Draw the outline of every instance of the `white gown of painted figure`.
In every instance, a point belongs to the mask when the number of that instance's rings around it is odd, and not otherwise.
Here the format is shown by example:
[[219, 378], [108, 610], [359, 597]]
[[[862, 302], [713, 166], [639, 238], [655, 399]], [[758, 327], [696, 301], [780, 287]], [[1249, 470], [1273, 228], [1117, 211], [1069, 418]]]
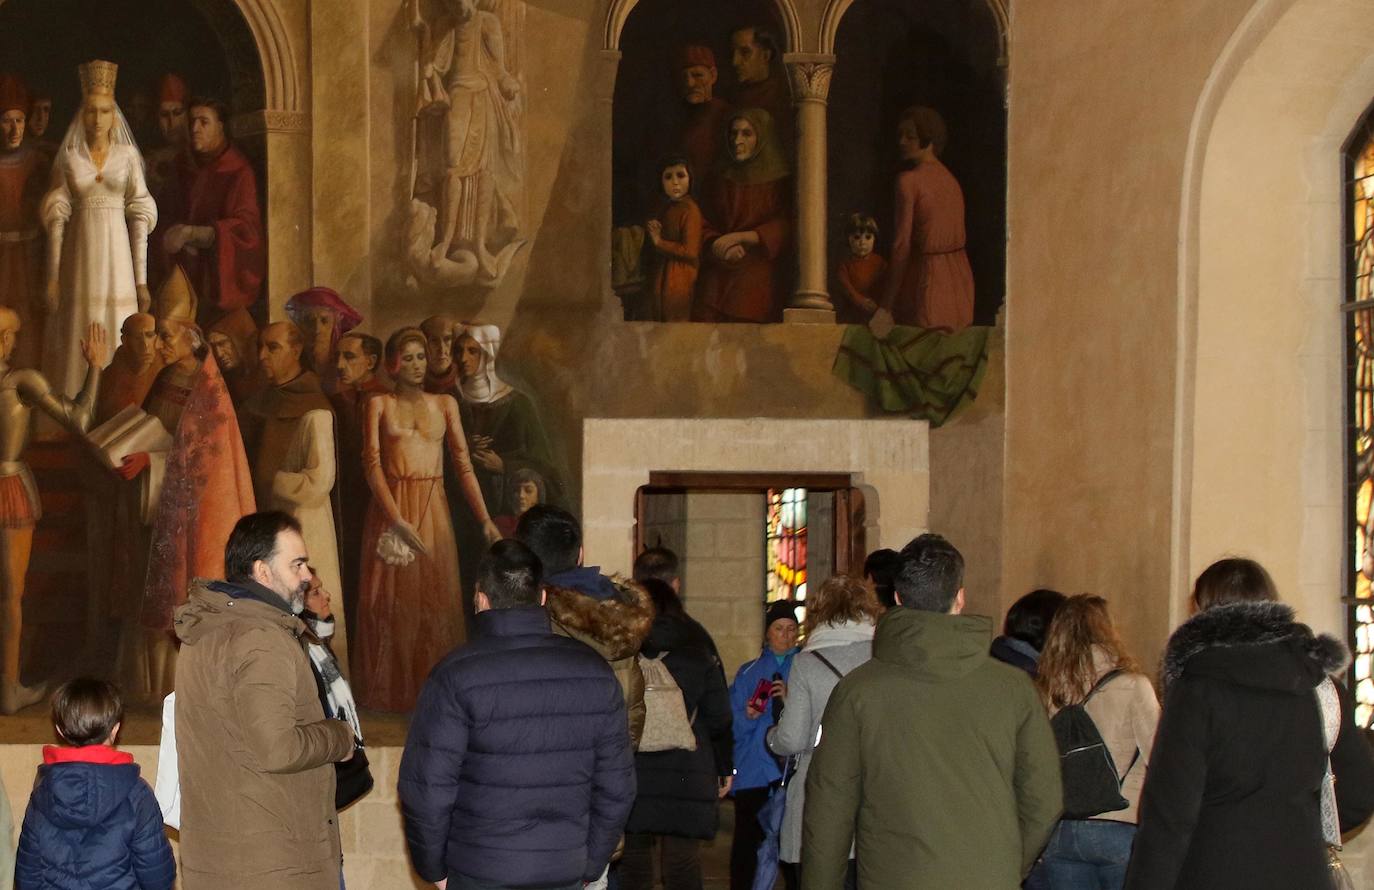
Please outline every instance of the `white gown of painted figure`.
[[60, 294], [56, 312], [49, 317], [46, 327], [42, 370], [56, 393], [69, 394], [84, 380], [85, 364], [78, 347], [91, 322], [99, 322], [108, 331], [118, 331], [126, 317], [138, 311], [136, 287], [147, 283], [147, 239], [157, 220], [157, 207], [146, 186], [143, 161], [123, 115], [117, 110], [104, 169], [97, 170], [87, 148], [80, 113], [74, 120], [54, 162], [50, 189], [42, 203], [41, 216], [49, 235], [48, 275], [59, 274]]

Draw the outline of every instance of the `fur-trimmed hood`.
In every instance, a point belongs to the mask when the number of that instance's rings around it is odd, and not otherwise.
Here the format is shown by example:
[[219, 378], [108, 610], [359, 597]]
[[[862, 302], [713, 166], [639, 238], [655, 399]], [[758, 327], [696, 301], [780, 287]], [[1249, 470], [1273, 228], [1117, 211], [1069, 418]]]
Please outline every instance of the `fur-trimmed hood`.
[[1243, 602], [1214, 607], [1192, 617], [1175, 631], [1167, 646], [1162, 667], [1162, 681], [1165, 688], [1184, 674], [1219, 678], [1242, 685], [1308, 694], [1325, 676], [1342, 671], [1349, 658], [1345, 645], [1330, 635], [1314, 635], [1308, 626], [1295, 622], [1293, 609], [1279, 602]]
[[608, 577], [617, 592], [613, 598], [599, 599], [570, 588], [551, 585], [547, 587], [547, 608], [556, 629], [591, 646], [610, 662], [636, 655], [650, 631], [655, 615], [652, 599], [642, 586], [617, 574]]

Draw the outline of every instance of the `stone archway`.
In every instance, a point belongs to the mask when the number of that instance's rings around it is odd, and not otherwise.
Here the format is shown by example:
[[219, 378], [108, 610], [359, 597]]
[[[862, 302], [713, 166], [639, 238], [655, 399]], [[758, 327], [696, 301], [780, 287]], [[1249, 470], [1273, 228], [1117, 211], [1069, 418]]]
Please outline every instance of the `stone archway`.
[[[638, 4], [639, 0], [611, 0], [605, 20], [603, 50], [619, 52], [621, 35], [628, 17]], [[783, 27], [784, 45], [784, 53], [802, 52], [803, 31], [798, 13], [791, 0], [770, 0]]]
[[[834, 55], [836, 37], [842, 18], [856, 0], [828, 0], [821, 18], [817, 46], [820, 54]], [[984, 3], [994, 18], [997, 26], [999, 55], [998, 64], [1005, 67], [1008, 63], [1010, 28], [1010, 15], [1006, 0], [984, 0]]]
[[[1185, 170], [1180, 226], [1173, 574], [1177, 588], [1186, 591], [1197, 571], [1241, 542], [1269, 568], [1285, 598], [1315, 627], [1345, 635], [1340, 595], [1346, 563], [1344, 525], [1344, 412], [1342, 386], [1342, 146], [1374, 95], [1374, 44], [1351, 9], [1326, 0], [1268, 0], [1250, 10], [1214, 66], [1194, 112]], [[1179, 621], [1184, 603], [1175, 596], [1171, 618]]]

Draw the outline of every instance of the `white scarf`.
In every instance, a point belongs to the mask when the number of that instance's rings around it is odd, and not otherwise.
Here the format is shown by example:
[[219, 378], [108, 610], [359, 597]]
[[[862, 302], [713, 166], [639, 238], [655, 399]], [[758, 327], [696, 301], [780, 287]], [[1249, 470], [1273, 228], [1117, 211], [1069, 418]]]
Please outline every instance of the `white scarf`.
[[464, 336], [472, 338], [482, 350], [482, 361], [476, 373], [460, 382], [461, 393], [465, 402], [479, 404], [492, 404], [512, 392], [512, 387], [497, 375], [496, 360], [501, 338], [500, 329], [494, 325], [473, 325], [465, 328], [456, 340], [455, 344]]

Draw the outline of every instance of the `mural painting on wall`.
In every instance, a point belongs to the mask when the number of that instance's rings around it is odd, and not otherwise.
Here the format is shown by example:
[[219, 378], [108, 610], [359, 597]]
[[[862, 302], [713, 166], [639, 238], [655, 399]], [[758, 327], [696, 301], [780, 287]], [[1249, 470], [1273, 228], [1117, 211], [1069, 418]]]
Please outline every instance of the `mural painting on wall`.
[[463, 288], [491, 289], [502, 282], [516, 253], [524, 246], [524, 102], [521, 59], [525, 9], [523, 0], [406, 0], [416, 41], [414, 83], [416, 107], [410, 146], [410, 189], [404, 253], [413, 284], [448, 290]]
[[[119, 680], [133, 701], [156, 702], [173, 687], [178, 644], [172, 621], [193, 577], [223, 577], [223, 544], [237, 518], [256, 509], [282, 509], [300, 520], [314, 570], [336, 602], [333, 648], [365, 707], [406, 711], [433, 662], [466, 636], [475, 567], [488, 541], [513, 533], [520, 515], [536, 502], [563, 500], [566, 476], [530, 398], [498, 373], [501, 333], [495, 326], [435, 315], [393, 332], [373, 330], [347, 296], [320, 285], [292, 296], [282, 318], [267, 318], [262, 137], [234, 138], [234, 115], [263, 107], [261, 65], [231, 0], [185, 4], [162, 0], [8, 0], [0, 15], [0, 325], [0, 528], [7, 562], [0, 574], [0, 713], [37, 703], [54, 683], [82, 671]], [[470, 268], [473, 285], [499, 280], [520, 243], [518, 38], [523, 5], [482, 0], [426, 12], [428, 97], [445, 108], [417, 126], [417, 157], [417, 195], [434, 200], [435, 238], [445, 242], [439, 276]], [[140, 47], [151, 32], [178, 34], [177, 51], [159, 59]], [[52, 23], [49, 2], [86, 27], [82, 41]], [[60, 139], [47, 124], [54, 115], [72, 120]]]
[[644, 0], [630, 14], [621, 37], [623, 55], [618, 72], [613, 111], [613, 282], [627, 320], [743, 322], [779, 321], [792, 286], [794, 113], [777, 35], [782, 32], [770, 4], [756, 0], [736, 4], [719, 0], [687, 5], [658, 0]]
[[833, 213], [827, 242], [833, 270], [830, 291], [839, 322], [848, 323], [834, 367], [835, 373], [868, 395], [872, 411], [920, 417], [938, 426], [975, 399], [986, 365], [988, 334], [1004, 298], [1006, 121], [1002, 41], [997, 20], [985, 2], [942, 0], [867, 0], [852, 6], [841, 21], [835, 39], [836, 62], [828, 100], [828, 203]]

